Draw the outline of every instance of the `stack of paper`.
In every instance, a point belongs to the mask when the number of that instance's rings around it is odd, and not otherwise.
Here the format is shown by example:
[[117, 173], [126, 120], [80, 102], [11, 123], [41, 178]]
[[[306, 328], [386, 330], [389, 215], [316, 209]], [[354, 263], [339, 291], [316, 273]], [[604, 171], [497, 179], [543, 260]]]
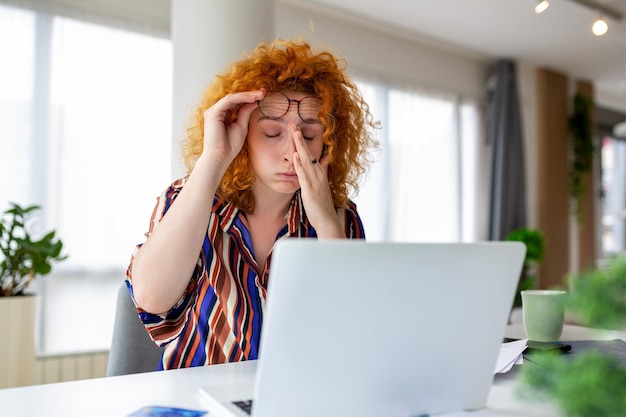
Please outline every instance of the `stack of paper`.
[[527, 346], [528, 339], [521, 339], [516, 341], [508, 342], [502, 344], [500, 350], [494, 373], [507, 373], [514, 365], [523, 364], [523, 353]]

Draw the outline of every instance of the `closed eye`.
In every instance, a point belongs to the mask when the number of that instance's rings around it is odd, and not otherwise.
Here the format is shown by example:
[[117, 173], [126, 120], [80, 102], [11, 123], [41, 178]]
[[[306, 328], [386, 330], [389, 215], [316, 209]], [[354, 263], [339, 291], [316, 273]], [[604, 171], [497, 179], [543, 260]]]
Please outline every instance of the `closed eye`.
[[302, 135], [304, 139], [309, 141], [315, 139], [316, 137], [320, 137], [323, 135], [324, 129], [322, 125], [320, 124], [316, 124], [314, 125], [302, 126], [301, 129]]
[[313, 129], [305, 129], [303, 130], [302, 131], [302, 135], [305, 140], [310, 141], [314, 139], [318, 136], [322, 134], [322, 132], [319, 132]]

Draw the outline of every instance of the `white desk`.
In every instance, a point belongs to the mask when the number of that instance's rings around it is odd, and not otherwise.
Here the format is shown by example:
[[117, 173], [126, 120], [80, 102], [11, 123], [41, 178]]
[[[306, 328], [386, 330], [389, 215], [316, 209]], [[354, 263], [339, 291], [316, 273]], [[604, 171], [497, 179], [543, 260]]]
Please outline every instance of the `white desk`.
[[[152, 405], [172, 406], [202, 410], [206, 410], [207, 406], [198, 388], [217, 379], [235, 382], [244, 379], [256, 371], [256, 361], [231, 364], [122, 376], [0, 390], [1, 415], [15, 417], [23, 417], [118, 416], [122, 417], [145, 406]], [[560, 415], [556, 409], [548, 404], [534, 405], [517, 401], [514, 392], [517, 372], [514, 368], [510, 373], [496, 376], [487, 403], [488, 409], [493, 411], [494, 416], [499, 415], [537, 417], [555, 417]], [[577, 326], [566, 326], [563, 336], [564, 340], [596, 338], [600, 339], [615, 338], [613, 333], [599, 333]], [[524, 337], [523, 328], [518, 325], [511, 325], [507, 330], [507, 337]]]
[[[560, 340], [563, 341], [586, 340], [613, 340], [618, 339], [626, 341], [626, 331], [591, 329], [583, 326], [566, 324], [564, 327]], [[506, 337], [517, 338], [525, 338], [527, 337], [522, 323], [508, 325], [506, 332]]]

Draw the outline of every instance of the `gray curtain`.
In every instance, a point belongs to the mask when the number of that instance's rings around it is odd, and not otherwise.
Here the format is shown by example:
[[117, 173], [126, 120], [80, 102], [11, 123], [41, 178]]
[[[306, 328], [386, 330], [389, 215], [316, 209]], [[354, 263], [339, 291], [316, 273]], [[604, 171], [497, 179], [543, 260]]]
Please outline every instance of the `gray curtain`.
[[526, 226], [526, 202], [523, 136], [517, 86], [516, 65], [512, 60], [501, 59], [496, 62], [489, 84], [486, 132], [490, 155], [490, 197], [489, 227], [488, 236], [490, 240], [502, 240], [511, 230]]

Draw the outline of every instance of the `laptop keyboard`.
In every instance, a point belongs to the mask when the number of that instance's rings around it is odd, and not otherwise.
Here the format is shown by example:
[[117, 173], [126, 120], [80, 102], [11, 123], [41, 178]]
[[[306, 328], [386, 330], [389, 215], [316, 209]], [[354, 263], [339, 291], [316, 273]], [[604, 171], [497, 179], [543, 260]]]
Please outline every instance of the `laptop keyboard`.
[[246, 414], [251, 415], [253, 400], [248, 400], [244, 401], [234, 401], [233, 404], [235, 405], [245, 412]]

